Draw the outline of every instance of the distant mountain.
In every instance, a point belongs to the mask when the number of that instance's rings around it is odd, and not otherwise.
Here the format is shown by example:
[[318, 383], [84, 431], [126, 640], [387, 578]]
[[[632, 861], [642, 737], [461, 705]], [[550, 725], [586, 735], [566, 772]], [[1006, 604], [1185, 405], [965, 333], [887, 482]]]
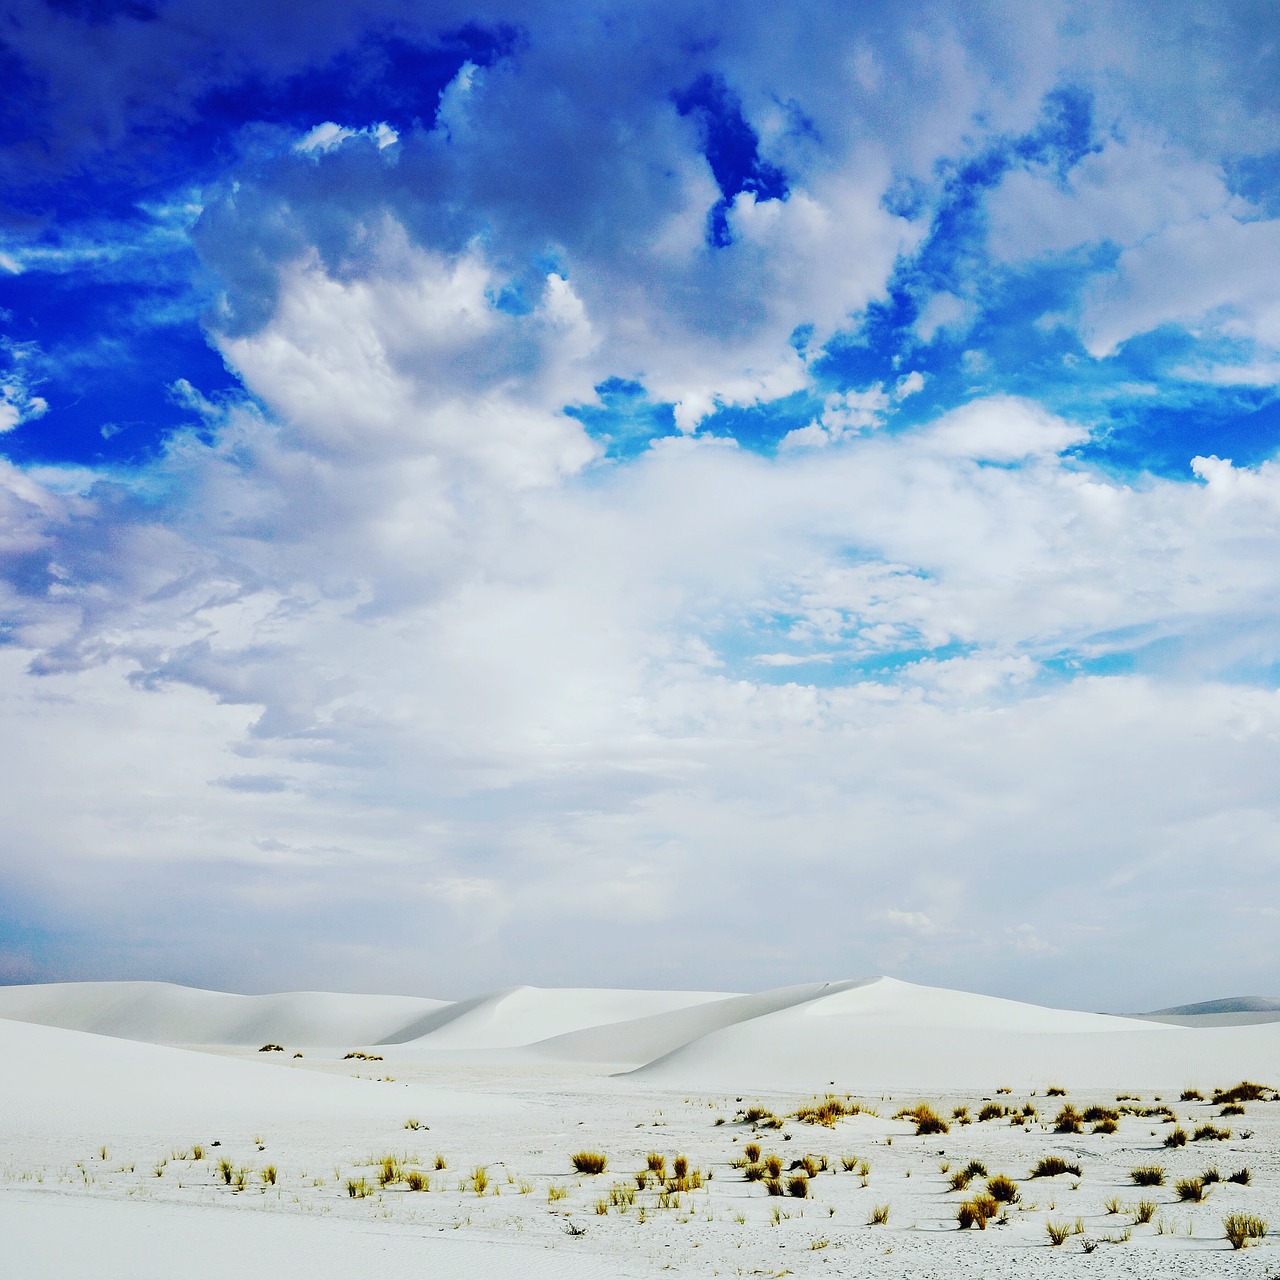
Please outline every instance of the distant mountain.
[[1236, 996], [1160, 1009], [1143, 1016], [1190, 1016], [1247, 1013], [1280, 1013], [1280, 998], [1256, 996]]

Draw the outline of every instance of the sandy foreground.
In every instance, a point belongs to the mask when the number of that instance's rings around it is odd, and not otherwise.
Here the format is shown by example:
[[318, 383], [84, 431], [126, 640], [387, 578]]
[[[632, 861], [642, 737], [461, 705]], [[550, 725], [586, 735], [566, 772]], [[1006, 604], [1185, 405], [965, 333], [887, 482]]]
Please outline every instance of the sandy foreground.
[[[1271, 1088], [1230, 1116], [1212, 1094], [1246, 1080], [1280, 1084], [1280, 1024], [1186, 1027], [1050, 1009], [878, 979], [738, 996], [704, 992], [508, 991], [460, 1003], [316, 994], [245, 998], [147, 983], [0, 988], [0, 1275], [198, 1278], [248, 1270], [273, 1277], [432, 1276], [868, 1275], [890, 1277], [1154, 1276], [1280, 1276], [1280, 1102]], [[981, 1197], [999, 1173], [1018, 1184], [982, 1230], [957, 1227], [958, 1206]], [[1267, 1222], [1274, 1233], [1237, 1252], [1226, 1241], [1223, 1220], [1235, 1212]], [[1062, 1107], [1115, 1113], [1114, 1132], [1054, 1131]], [[793, 1113], [830, 1092], [848, 1113], [810, 1124]], [[895, 1115], [926, 1100], [950, 1130], [918, 1135], [916, 1120]], [[575, 1173], [571, 1157], [582, 1150], [606, 1156], [603, 1174]], [[1160, 1166], [1163, 1185], [1135, 1186], [1132, 1169]], [[1036, 1163], [1054, 1155], [1069, 1171], [1031, 1178]], [[767, 1190], [769, 1156], [779, 1157], [781, 1196]], [[1176, 1183], [1199, 1180], [1203, 1199], [1181, 1199]], [[976, 1163], [964, 1190], [952, 1178]], [[1048, 1224], [1067, 1232], [1054, 1246]]]

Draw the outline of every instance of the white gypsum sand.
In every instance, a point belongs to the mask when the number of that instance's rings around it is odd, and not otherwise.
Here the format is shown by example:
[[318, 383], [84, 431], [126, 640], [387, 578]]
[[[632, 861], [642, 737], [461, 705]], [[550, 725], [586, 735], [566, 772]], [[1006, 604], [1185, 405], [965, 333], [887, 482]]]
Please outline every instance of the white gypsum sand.
[[[240, 1027], [239, 1044], [208, 1043], [203, 1053], [27, 1022], [0, 1020], [0, 1238], [15, 1275], [138, 1277], [254, 1269], [281, 1279], [359, 1274], [631, 1276], [744, 1274], [1029, 1277], [1068, 1260], [1099, 1276], [1272, 1276], [1280, 1263], [1270, 1236], [1236, 1252], [1223, 1234], [1230, 1213], [1267, 1221], [1280, 1236], [1280, 1102], [1247, 1099], [1228, 1117], [1212, 1092], [1251, 1077], [1270, 1085], [1280, 1078], [1280, 1025], [1190, 1028], [1043, 1008], [875, 978], [756, 994], [512, 990], [453, 1006], [406, 1007], [377, 997], [222, 997], [258, 1001], [262, 1022], [211, 1016], [208, 994], [146, 983], [0, 990], [0, 1008], [55, 1020], [81, 1019], [151, 1039], [160, 1017], [147, 1009], [147, 991], [188, 1044], [205, 1028]], [[1016, 1182], [1016, 1196], [980, 1229], [957, 1227], [959, 1205], [979, 1201], [998, 1173]], [[314, 1026], [318, 1006], [332, 1031], [352, 1031], [325, 1048], [277, 1032]], [[830, 1091], [841, 1100], [822, 1124], [795, 1119], [794, 1112]], [[950, 1131], [919, 1134], [907, 1111], [926, 1101]], [[608, 1161], [601, 1175], [575, 1172], [572, 1155], [599, 1151]], [[1135, 1186], [1132, 1169], [1160, 1166], [1163, 1185]], [[1063, 1106], [1082, 1116], [1079, 1133], [1054, 1131]], [[1066, 1173], [1029, 1177], [1045, 1157], [1059, 1157]], [[961, 1191], [951, 1181], [973, 1161], [982, 1166]], [[1176, 1183], [1200, 1181], [1201, 1200], [1181, 1198]], [[769, 1194], [769, 1156], [778, 1159], [780, 1196]], [[285, 1049], [257, 1052], [247, 1028]], [[663, 1177], [647, 1168], [650, 1152], [663, 1157]], [[1189, 1141], [1165, 1145], [1179, 1128]]]

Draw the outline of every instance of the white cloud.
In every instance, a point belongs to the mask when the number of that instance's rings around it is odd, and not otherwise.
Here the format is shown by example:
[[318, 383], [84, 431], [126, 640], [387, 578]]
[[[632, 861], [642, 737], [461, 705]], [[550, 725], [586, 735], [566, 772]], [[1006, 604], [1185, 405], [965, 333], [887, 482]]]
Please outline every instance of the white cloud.
[[[1018, 922], [1054, 938], [1085, 981], [1106, 984], [1111, 952], [1056, 929], [1059, 911], [1096, 923], [1121, 912], [1176, 975], [1207, 909], [1164, 927], [1178, 885], [1202, 885], [1200, 831], [1248, 809], [1271, 814], [1280, 703], [1273, 692], [1183, 677], [1187, 664], [1209, 673], [1222, 655], [1269, 654], [1279, 594], [1280, 471], [1200, 460], [1198, 482], [1122, 484], [1059, 457], [1080, 431], [1021, 401], [982, 401], [921, 428], [772, 460], [698, 439], [595, 471], [546, 464], [491, 468], [485, 448], [429, 426], [415, 432], [355, 401], [350, 415], [275, 428], [233, 411], [213, 446], [188, 440], [163, 463], [169, 510], [122, 508], [102, 495], [57, 495], [10, 468], [4, 474], [11, 556], [30, 565], [25, 596], [12, 587], [3, 608], [18, 623], [2, 675], [10, 712], [0, 760], [15, 799], [5, 876], [35, 898], [56, 892], [86, 918], [145, 921], [183, 884], [290, 936], [334, 902], [354, 903], [344, 930], [391, 910], [404, 948], [369, 964], [372, 982], [430, 939], [485, 936], [485, 962], [454, 982], [574, 978], [530, 934], [588, 914], [601, 977], [634, 975], [633, 930], [706, 931], [699, 973], [750, 983], [755, 935], [810, 941], [805, 966], [819, 973], [949, 964], [955, 974], [1007, 972], [1008, 955], [1039, 953], [984, 887], [1018, 867]], [[1108, 655], [1146, 635], [1194, 641], [1170, 675], [1044, 680], [1045, 659]], [[813, 945], [908, 902], [939, 927], [902, 956], [876, 941]], [[1263, 868], [1271, 846], [1266, 824], [1244, 824], [1223, 866]], [[914, 660], [875, 680], [849, 661], [959, 644], [965, 656]], [[601, 859], [628, 872], [626, 893], [597, 895]], [[1096, 877], [1132, 870], [1129, 886], [1097, 895]], [[344, 316], [365, 356], [384, 348], [358, 331], [359, 307]], [[328, 973], [322, 948], [299, 938], [300, 958]], [[293, 902], [266, 891], [287, 867]], [[1054, 869], [1065, 858], [1074, 866], [1069, 892]], [[226, 786], [245, 776], [289, 782]]]

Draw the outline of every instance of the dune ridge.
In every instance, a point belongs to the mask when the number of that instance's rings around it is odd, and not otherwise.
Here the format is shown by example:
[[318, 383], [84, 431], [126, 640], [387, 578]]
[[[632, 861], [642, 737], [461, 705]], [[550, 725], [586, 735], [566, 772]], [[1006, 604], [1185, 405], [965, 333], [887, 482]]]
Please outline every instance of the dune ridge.
[[191, 988], [169, 983], [140, 981], [59, 983], [0, 987], [0, 1018], [159, 1044], [214, 1044], [258, 1047], [272, 1040], [302, 1047], [372, 1043], [448, 1004], [444, 1001], [418, 997], [302, 992], [249, 996]]

